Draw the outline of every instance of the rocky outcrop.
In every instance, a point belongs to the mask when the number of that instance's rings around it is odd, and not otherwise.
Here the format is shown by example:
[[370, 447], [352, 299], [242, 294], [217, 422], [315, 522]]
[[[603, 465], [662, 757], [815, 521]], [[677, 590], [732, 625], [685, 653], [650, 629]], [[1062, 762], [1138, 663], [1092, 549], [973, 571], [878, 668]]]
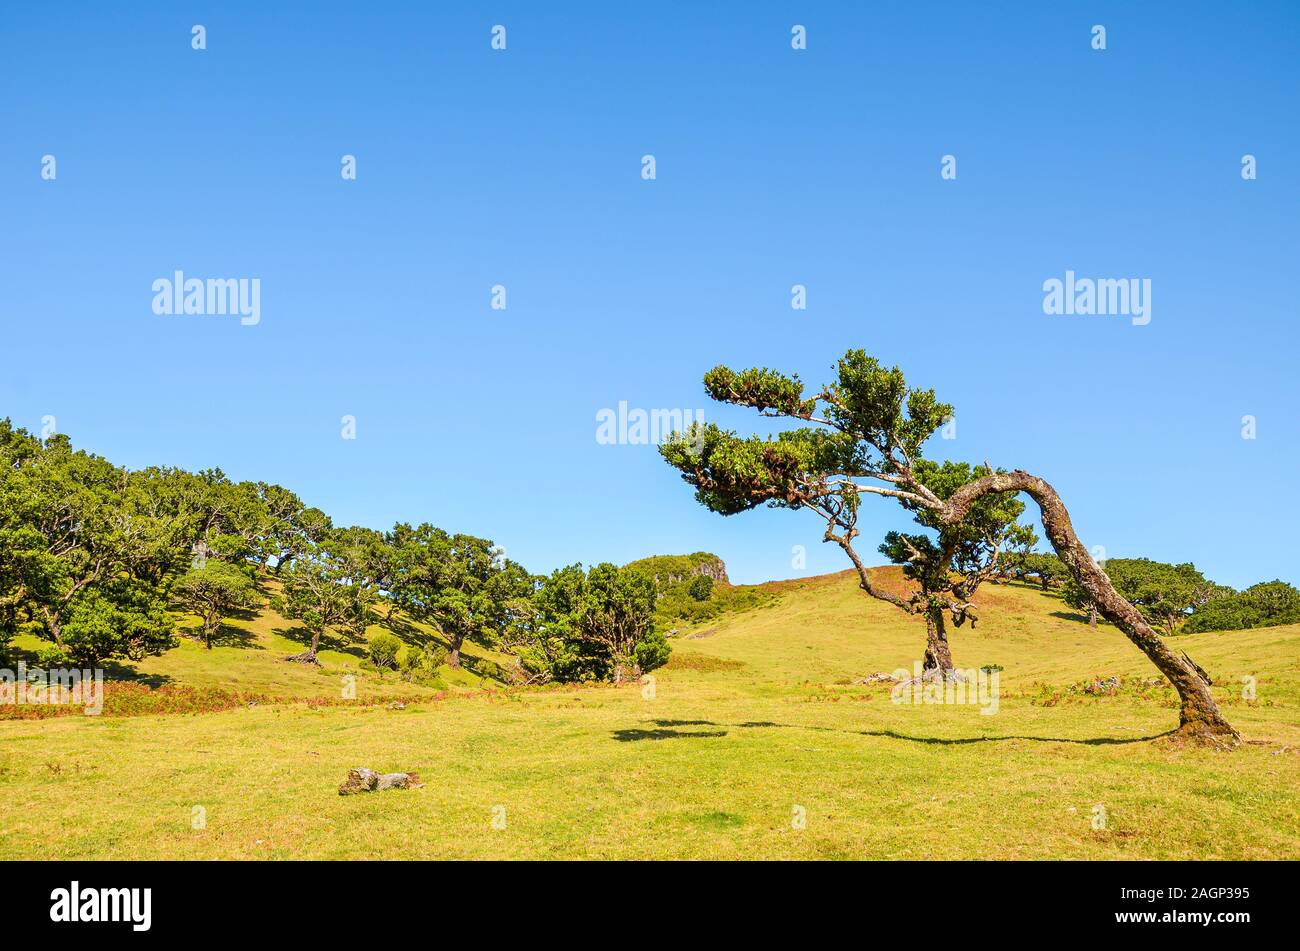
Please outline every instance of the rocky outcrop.
[[725, 563], [720, 558], [716, 558], [711, 561], [704, 562], [694, 567], [689, 576], [692, 577], [702, 575], [707, 576], [717, 583], [729, 584]]

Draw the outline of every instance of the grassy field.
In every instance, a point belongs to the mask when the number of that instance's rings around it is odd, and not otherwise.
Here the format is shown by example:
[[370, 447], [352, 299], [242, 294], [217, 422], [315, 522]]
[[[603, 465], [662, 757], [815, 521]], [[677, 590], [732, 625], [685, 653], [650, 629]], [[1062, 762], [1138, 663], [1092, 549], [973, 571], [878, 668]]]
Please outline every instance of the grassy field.
[[[980, 627], [953, 632], [953, 654], [959, 667], [1001, 666], [999, 712], [982, 716], [977, 706], [892, 704], [889, 685], [855, 685], [866, 674], [910, 666], [922, 649], [920, 623], [862, 595], [848, 574], [773, 585], [774, 603], [682, 632], [668, 667], [655, 672], [654, 688], [507, 689], [468, 670], [446, 675], [446, 691], [417, 687], [359, 669], [357, 653], [328, 651], [318, 672], [282, 660], [298, 647], [271, 613], [244, 619], [210, 655], [191, 641], [132, 672], [148, 682], [224, 686], [279, 698], [218, 713], [0, 721], [0, 858], [1247, 858], [1300, 858], [1300, 626], [1187, 636], [1177, 642], [1207, 669], [1245, 745], [1233, 753], [1168, 748], [1159, 738], [1178, 724], [1172, 690], [1143, 683], [1156, 675], [1143, 656], [1110, 626], [1090, 631], [1057, 598], [1020, 585], [982, 588]], [[336, 789], [350, 767], [420, 772], [424, 788], [340, 798]], [[357, 676], [357, 705], [309, 706], [301, 699], [337, 696], [341, 677]], [[1110, 675], [1127, 679], [1114, 696], [1088, 696], [1069, 687]], [[1257, 700], [1243, 701], [1241, 680], [1257, 677]]]

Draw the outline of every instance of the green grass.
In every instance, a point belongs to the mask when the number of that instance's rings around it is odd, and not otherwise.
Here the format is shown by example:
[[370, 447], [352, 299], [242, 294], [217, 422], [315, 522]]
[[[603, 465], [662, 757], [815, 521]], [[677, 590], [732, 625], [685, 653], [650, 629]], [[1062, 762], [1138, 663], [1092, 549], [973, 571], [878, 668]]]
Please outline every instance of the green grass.
[[[400, 709], [381, 703], [317, 708], [287, 701], [207, 714], [0, 721], [0, 858], [184, 858], [1299, 858], [1300, 840], [1295, 794], [1300, 782], [1300, 626], [1194, 635], [1176, 639], [1213, 676], [1227, 712], [1248, 743], [1232, 753], [1170, 748], [1158, 738], [1178, 724], [1172, 692], [1163, 687], [1088, 698], [1065, 688], [1093, 677], [1151, 678], [1156, 673], [1134, 647], [1108, 625], [1093, 632], [1054, 597], [1020, 585], [982, 588], [980, 627], [952, 633], [958, 666], [1002, 665], [999, 713], [982, 717], [977, 707], [891, 704], [889, 687], [854, 685], [865, 674], [910, 666], [922, 644], [918, 621], [861, 594], [847, 574], [769, 586], [781, 597], [760, 610], [717, 618], [674, 639], [674, 660], [655, 674], [653, 698], [639, 686], [484, 691], [485, 681], [462, 671], [464, 695], [437, 700], [432, 691]], [[294, 700], [336, 689], [340, 672], [355, 672], [361, 698], [412, 693], [412, 687], [359, 670], [357, 654], [335, 651], [319, 673], [281, 660], [298, 645], [275, 633], [285, 622], [264, 614], [243, 624], [253, 633], [208, 653], [191, 643], [139, 666], [139, 674], [215, 686], [234, 684]], [[424, 788], [339, 798], [336, 787], [352, 766], [420, 772]], [[1240, 700], [1240, 677], [1258, 677], [1258, 700]], [[1106, 829], [1091, 828], [1097, 805], [1106, 809]], [[205, 809], [206, 828], [191, 827], [194, 806]]]

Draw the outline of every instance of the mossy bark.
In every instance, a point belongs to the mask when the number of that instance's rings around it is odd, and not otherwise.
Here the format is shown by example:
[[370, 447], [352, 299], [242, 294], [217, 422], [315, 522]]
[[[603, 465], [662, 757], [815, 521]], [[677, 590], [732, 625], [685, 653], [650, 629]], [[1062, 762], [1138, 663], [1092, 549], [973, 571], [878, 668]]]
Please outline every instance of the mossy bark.
[[945, 524], [957, 524], [963, 519], [974, 501], [986, 494], [998, 492], [1024, 492], [1034, 499], [1040, 510], [1043, 525], [1049, 541], [1078, 584], [1087, 592], [1099, 614], [1118, 627], [1151, 661], [1174, 686], [1180, 698], [1180, 725], [1175, 738], [1191, 744], [1225, 748], [1240, 744], [1240, 736], [1222, 714], [1210, 690], [1210, 684], [1190, 659], [1174, 653], [1134, 606], [1119, 594], [1075, 533], [1067, 510], [1055, 489], [1044, 480], [1021, 470], [999, 473], [978, 479], [955, 492], [941, 511]]

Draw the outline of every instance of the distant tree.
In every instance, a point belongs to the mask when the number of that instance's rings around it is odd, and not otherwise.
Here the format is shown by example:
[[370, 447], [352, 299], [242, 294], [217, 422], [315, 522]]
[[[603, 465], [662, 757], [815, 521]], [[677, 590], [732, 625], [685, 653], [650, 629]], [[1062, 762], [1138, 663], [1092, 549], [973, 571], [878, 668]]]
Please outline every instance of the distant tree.
[[1107, 559], [1104, 569], [1117, 591], [1140, 610], [1149, 623], [1163, 627], [1166, 634], [1173, 635], [1178, 624], [1186, 620], [1194, 609], [1206, 603], [1216, 592], [1217, 586], [1207, 580], [1191, 563], [1174, 565], [1143, 558], [1133, 559]]
[[503, 640], [502, 648], [514, 654], [524, 677], [531, 683], [594, 681], [602, 676], [603, 665], [599, 656], [584, 648], [575, 631], [576, 614], [585, 588], [586, 573], [579, 563], [555, 570], [550, 576], [536, 579], [535, 591]]
[[532, 613], [528, 624], [516, 628], [509, 645], [530, 680], [569, 682], [603, 680], [624, 683], [665, 664], [672, 647], [655, 627], [654, 614], [657, 586], [653, 578], [638, 570], [604, 563], [585, 571], [581, 565], [570, 565], [543, 579], [530, 603]]
[[200, 567], [193, 568], [179, 579], [173, 589], [173, 596], [190, 611], [198, 615], [202, 622], [200, 630], [206, 647], [211, 650], [212, 638], [225, 618], [238, 609], [253, 607], [257, 602], [257, 590], [253, 582], [243, 569], [231, 563], [213, 560]]
[[1040, 540], [1032, 525], [1022, 525], [1016, 533], [1007, 539], [1002, 554], [998, 560], [989, 580], [994, 583], [1000, 583], [1010, 580], [1022, 580], [1025, 576], [1024, 563]]
[[61, 636], [55, 643], [77, 664], [96, 665], [110, 658], [121, 658], [136, 661], [159, 654], [176, 645], [173, 623], [167, 612], [167, 598], [163, 591], [123, 575], [117, 575], [86, 589], [70, 602], [61, 626]]
[[332, 527], [331, 519], [319, 509], [306, 506], [296, 494], [278, 485], [257, 482], [256, 491], [263, 510], [262, 520], [257, 537], [258, 558], [264, 566], [274, 561], [273, 572], [280, 575], [298, 556], [310, 551], [326, 537]]
[[680, 438], [661, 445], [661, 453], [696, 490], [696, 499], [715, 512], [729, 516], [762, 505], [811, 510], [825, 521], [824, 540], [839, 545], [852, 562], [866, 593], [915, 612], [912, 600], [877, 587], [854, 547], [860, 498], [872, 494], [935, 511], [941, 565], [962, 542], [962, 526], [980, 500], [989, 495], [1026, 493], [1037, 503], [1046, 537], [1073, 577], [1096, 602], [1100, 613], [1119, 627], [1175, 686], [1181, 699], [1179, 736], [1185, 741], [1217, 746], [1238, 744], [1239, 738], [1220, 711], [1196, 663], [1170, 650], [1141, 613], [1118, 593], [1077, 536], [1058, 492], [1046, 481], [1022, 470], [988, 472], [943, 497], [916, 466], [925, 443], [952, 415], [952, 407], [938, 402], [933, 391], [909, 388], [900, 369], [887, 369], [860, 350], [851, 350], [838, 362], [835, 381], [808, 396], [799, 378], [768, 369], [733, 370], [720, 365], [705, 375], [705, 387], [714, 399], [756, 409], [760, 414], [805, 424], [770, 437], [742, 437], [711, 424], [695, 424]]
[[163, 651], [173, 643], [173, 625], [165, 610], [169, 566], [175, 557], [158, 547], [167, 530], [159, 521], [134, 509], [129, 495], [130, 475], [99, 457], [73, 450], [67, 436], [53, 435], [43, 444], [4, 421], [0, 428], [0, 570], [9, 593], [0, 592], [0, 623], [12, 628], [19, 608], [38, 623], [58, 648], [79, 662], [94, 663], [114, 657], [138, 659]]
[[606, 657], [610, 676], [617, 684], [665, 664], [671, 649], [662, 635], [655, 630], [653, 615], [657, 589], [654, 580], [637, 571], [621, 569], [611, 563], [595, 565], [587, 575], [584, 592], [575, 617], [575, 628], [580, 636], [598, 646]]
[[391, 592], [396, 605], [416, 620], [435, 625], [449, 641], [448, 665], [459, 668], [464, 640], [472, 638], [488, 645], [499, 642], [515, 622], [522, 603], [532, 592], [532, 578], [519, 564], [505, 559], [491, 541], [463, 534], [451, 534], [426, 523], [414, 528], [405, 522], [396, 526], [391, 534], [393, 566]]
[[36, 541], [33, 527], [29, 524], [30, 504], [25, 486], [20, 486], [20, 473], [41, 451], [41, 442], [23, 429], [14, 429], [7, 418], [0, 421], [0, 651], [4, 648], [19, 626], [29, 618], [29, 605], [23, 580], [21, 552]]
[[[1024, 511], [1024, 503], [1009, 495], [987, 495], [976, 501], [964, 523], [944, 534], [944, 527], [933, 509], [903, 500], [920, 526], [936, 533], [936, 537], [890, 531], [878, 551], [903, 568], [904, 576], [916, 582], [919, 591], [909, 602], [909, 608], [923, 616], [926, 627], [926, 646], [922, 678], [946, 680], [958, 679], [946, 634], [946, 612], [957, 627], [969, 620], [973, 628], [979, 616], [973, 600], [981, 584], [999, 574], [1001, 557], [1011, 548], [1032, 542], [1034, 529], [1017, 521]], [[919, 458], [914, 464], [919, 477], [942, 499], [974, 479], [988, 474], [988, 467], [952, 462], [937, 463]]]
[[1026, 551], [1017, 554], [1014, 559], [1015, 576], [1027, 582], [1032, 581], [1040, 586], [1045, 591], [1058, 587], [1066, 582], [1070, 577], [1070, 572], [1066, 565], [1056, 554], [1031, 551]]
[[[376, 601], [390, 592], [395, 572], [395, 551], [386, 534], [369, 528], [355, 526], [328, 530], [329, 548], [339, 564], [341, 570], [352, 583], [364, 589], [369, 597]], [[393, 607], [392, 599], [388, 597], [389, 605], [386, 617], [391, 617]]]
[[354, 584], [347, 565], [324, 546], [298, 551], [290, 565], [281, 575], [283, 585], [282, 592], [272, 598], [272, 606], [286, 618], [301, 621], [311, 638], [307, 651], [290, 656], [289, 660], [318, 665], [317, 656], [322, 637], [328, 632], [352, 640], [359, 639], [373, 618], [374, 593], [364, 585]]
[[1218, 596], [1195, 608], [1184, 629], [1188, 634], [1206, 631], [1235, 630], [1300, 623], [1300, 591], [1286, 582], [1276, 580], [1256, 584], [1241, 592], [1220, 591]]
[[697, 601], [707, 601], [712, 597], [713, 589], [713, 579], [706, 575], [698, 575], [690, 581], [688, 588], [688, 592], [691, 597]]
[[1085, 589], [1071, 577], [1066, 579], [1062, 586], [1061, 595], [1066, 604], [1078, 610], [1086, 611], [1090, 628], [1096, 629], [1098, 612], [1096, 603]]

